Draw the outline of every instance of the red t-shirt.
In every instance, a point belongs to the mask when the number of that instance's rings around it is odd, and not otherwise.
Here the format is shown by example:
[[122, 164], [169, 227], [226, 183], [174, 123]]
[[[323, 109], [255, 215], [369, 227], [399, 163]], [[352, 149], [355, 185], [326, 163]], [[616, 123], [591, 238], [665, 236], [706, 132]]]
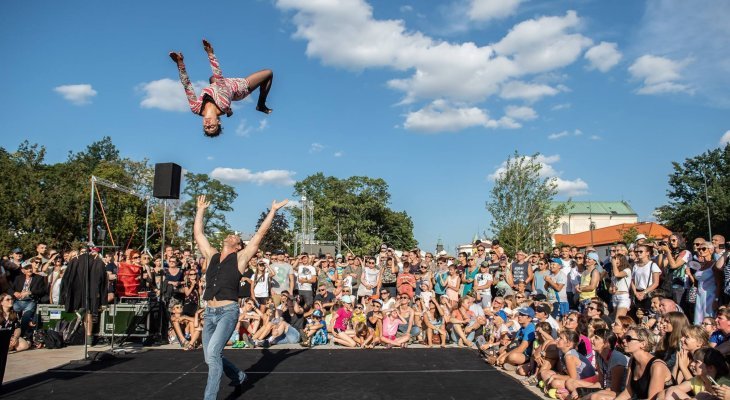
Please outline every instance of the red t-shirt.
[[416, 282], [415, 275], [408, 273], [401, 273], [397, 278], [396, 284], [397, 286], [397, 290], [398, 294], [408, 294], [412, 299], [414, 295], [414, 289], [413, 284], [414, 286]]

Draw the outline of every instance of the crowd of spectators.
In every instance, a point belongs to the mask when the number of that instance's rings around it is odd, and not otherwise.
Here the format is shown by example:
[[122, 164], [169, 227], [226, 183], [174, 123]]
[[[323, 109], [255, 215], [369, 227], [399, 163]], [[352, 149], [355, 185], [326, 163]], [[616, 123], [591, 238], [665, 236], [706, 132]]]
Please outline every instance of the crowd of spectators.
[[[490, 246], [476, 242], [473, 251], [455, 255], [426, 253], [417, 248], [403, 251], [382, 245], [376, 255], [288, 254], [283, 250], [256, 253], [239, 283], [240, 314], [238, 325], [228, 344], [231, 348], [251, 348], [290, 344], [312, 347], [326, 344], [354, 348], [404, 348], [415, 343], [430, 347], [458, 346], [472, 349], [488, 363], [524, 376], [522, 384], [539, 386], [549, 398], [639, 399], [730, 398], [730, 376], [725, 356], [730, 354], [730, 271], [724, 237], [696, 238], [686, 247], [682, 235], [675, 234], [652, 241], [640, 234], [633, 243], [616, 243], [604, 259], [593, 249], [564, 246], [541, 252], [507, 254], [496, 239]], [[140, 273], [138, 292], [161, 300], [167, 311], [166, 339], [189, 351], [199, 347], [203, 322], [204, 259], [196, 259], [192, 251], [166, 248], [161, 258], [133, 251], [97, 255], [98, 249], [81, 249], [104, 259], [109, 303], [114, 301], [120, 265], [133, 264]], [[26, 259], [19, 248], [3, 261], [0, 282], [3, 292], [0, 325], [14, 330], [10, 349], [18, 351], [33, 347], [27, 332], [39, 323], [34, 314], [37, 303], [59, 303], [59, 288], [67, 265], [78, 253], [60, 253], [39, 243], [36, 254]]]

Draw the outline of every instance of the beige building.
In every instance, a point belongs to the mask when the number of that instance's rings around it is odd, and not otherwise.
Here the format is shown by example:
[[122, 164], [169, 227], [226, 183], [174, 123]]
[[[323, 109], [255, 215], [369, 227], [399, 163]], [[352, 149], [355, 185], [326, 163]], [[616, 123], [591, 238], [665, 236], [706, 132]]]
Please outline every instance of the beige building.
[[[582, 232], [598, 229], [621, 224], [633, 224], [638, 222], [638, 216], [628, 203], [623, 201], [609, 202], [571, 201], [568, 212], [560, 218], [558, 227], [552, 234], [572, 234]], [[553, 202], [556, 205], [564, 204], [564, 202]]]

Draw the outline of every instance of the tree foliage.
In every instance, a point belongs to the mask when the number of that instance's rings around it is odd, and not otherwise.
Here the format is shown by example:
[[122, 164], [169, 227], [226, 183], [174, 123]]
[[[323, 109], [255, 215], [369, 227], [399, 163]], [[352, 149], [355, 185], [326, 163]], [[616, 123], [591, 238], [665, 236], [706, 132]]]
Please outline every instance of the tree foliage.
[[[71, 249], [89, 240], [89, 208], [91, 200], [91, 175], [95, 176], [132, 189], [143, 198], [151, 195], [152, 181], [154, 172], [147, 160], [137, 161], [120, 157], [120, 153], [109, 137], [104, 137], [77, 153], [70, 152], [65, 162], [47, 164], [45, 159], [46, 151], [43, 146], [24, 141], [14, 153], [0, 147], [0, 186], [3, 196], [0, 206], [0, 218], [3, 224], [0, 230], [0, 251], [6, 254], [12, 247], [20, 247], [30, 254], [38, 242], [46, 242], [49, 246], [63, 250]], [[144, 200], [136, 196], [97, 184], [94, 196], [93, 239], [97, 245], [112, 246], [112, 237], [117, 247], [142, 249], [144, 241], [144, 227], [147, 208]], [[157, 199], [150, 199], [149, 248], [154, 252], [159, 251], [161, 237], [163, 206]], [[167, 222], [166, 243], [179, 243], [177, 215], [169, 211]], [[107, 231], [105, 241], [100, 234], [102, 230]]]
[[226, 234], [231, 230], [224, 213], [233, 211], [232, 203], [237, 198], [237, 194], [232, 186], [223, 183], [205, 174], [186, 173], [185, 177], [186, 183], [183, 193], [189, 198], [179, 207], [178, 214], [185, 220], [183, 236], [193, 241], [193, 225], [197, 207], [196, 203], [198, 195], [205, 194], [207, 199], [210, 203], [210, 207], [206, 210], [204, 221], [204, 232], [213, 246], [217, 248], [220, 244], [219, 241], [211, 239], [214, 237], [219, 237], [221, 233]]
[[[263, 251], [273, 251], [278, 249], [289, 250], [293, 242], [293, 235], [289, 228], [289, 224], [284, 213], [280, 212], [275, 214], [270, 228], [267, 233], [263, 238], [258, 248]], [[267, 209], [266, 211], [262, 212], [256, 224], [256, 232], [258, 230], [271, 209]]]
[[669, 176], [669, 187], [667, 191], [668, 203], [659, 207], [656, 212], [659, 221], [673, 231], [682, 233], [688, 238], [704, 237], [708, 236], [707, 213], [705, 190], [705, 177], [707, 182], [707, 190], [709, 197], [709, 208], [713, 235], [717, 234], [728, 235], [728, 229], [730, 221], [730, 144], [722, 148], [713, 149], [694, 157], [685, 159], [684, 163], [672, 162], [673, 171]]
[[500, 245], [512, 254], [517, 250], [533, 251], [546, 249], [551, 244], [551, 234], [558, 226], [558, 218], [567, 211], [569, 202], [555, 206], [552, 201], [557, 192], [557, 185], [554, 178], [541, 177], [541, 164], [537, 160], [538, 154], [531, 156], [522, 156], [516, 152], [506, 162], [504, 169], [496, 177], [494, 186], [491, 191], [491, 198], [486, 204], [486, 208], [492, 214], [491, 228], [496, 237], [500, 240]]
[[[319, 240], [328, 241], [337, 241], [337, 220], [345, 249], [348, 247], [358, 254], [372, 254], [381, 243], [385, 242], [398, 249], [409, 249], [418, 244], [413, 235], [413, 222], [405, 211], [393, 211], [388, 206], [390, 199], [387, 183], [383, 179], [358, 176], [342, 179], [318, 173], [307, 177], [294, 185], [294, 197], [305, 196], [314, 202], [314, 223], [316, 227], [315, 237]], [[301, 208], [293, 208], [294, 230], [301, 231]]]

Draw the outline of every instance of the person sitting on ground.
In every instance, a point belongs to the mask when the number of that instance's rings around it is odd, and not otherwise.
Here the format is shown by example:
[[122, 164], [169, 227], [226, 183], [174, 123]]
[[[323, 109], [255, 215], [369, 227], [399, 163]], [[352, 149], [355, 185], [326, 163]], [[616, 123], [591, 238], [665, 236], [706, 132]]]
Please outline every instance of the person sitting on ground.
[[21, 335], [20, 321], [17, 313], [13, 308], [14, 298], [10, 295], [6, 293], [0, 295], [0, 328], [10, 330], [11, 335], [8, 350], [17, 352], [26, 350], [30, 348], [30, 343], [25, 339]]
[[427, 343], [427, 347], [432, 348], [434, 341], [434, 335], [437, 335], [438, 343], [442, 348], [445, 347], [446, 337], [446, 324], [444, 320], [442, 307], [438, 303], [435, 298], [431, 297], [429, 303], [422, 319], [425, 326]]
[[730, 371], [723, 355], [718, 351], [713, 348], [708, 347], [704, 347], [694, 351], [692, 355], [693, 360], [690, 366], [690, 368], [694, 376], [690, 379], [669, 388], [663, 393], [658, 396], [658, 400], [669, 399], [677, 400], [681, 399], [698, 398], [703, 395], [710, 398], [714, 397], [714, 391], [713, 387], [717, 384], [726, 384], [730, 383], [730, 379], [726, 377]]
[[528, 376], [521, 383], [528, 385], [536, 384], [539, 378], [539, 373], [543, 371], [554, 369], [559, 357], [555, 339], [553, 337], [552, 328], [549, 323], [544, 321], [536, 323], [536, 339], [534, 343], [535, 348], [532, 354], [530, 363], [524, 364], [516, 370], [518, 375]]
[[333, 314], [333, 341], [338, 344], [348, 347], [356, 347], [357, 344], [347, 332], [353, 312], [352, 302], [354, 301], [354, 296], [347, 295], [342, 297], [342, 307], [338, 308]]
[[614, 398], [623, 391], [626, 380], [625, 376], [629, 360], [627, 356], [617, 349], [617, 345], [618, 337], [607, 329], [602, 329], [594, 332], [591, 338], [592, 346], [596, 352], [595, 358], [598, 365], [596, 369], [598, 378], [596, 381], [588, 380], [570, 379], [565, 382], [565, 387], [570, 393], [570, 399], [585, 398], [590, 393], [590, 400], [610, 400]]
[[408, 321], [403, 321], [394, 308], [384, 308], [383, 311], [384, 316], [382, 322], [382, 328], [380, 340], [389, 348], [393, 346], [405, 348], [410, 339], [409, 335], [405, 335], [400, 337], [396, 336], [399, 324], [404, 324]]
[[328, 338], [327, 326], [323, 318], [323, 312], [319, 309], [315, 309], [312, 314], [312, 321], [306, 325], [304, 329], [305, 337], [301, 344], [303, 346], [307, 347], [327, 344]]
[[518, 310], [518, 321], [521, 327], [517, 332], [514, 340], [517, 345], [514, 349], [499, 356], [496, 361], [496, 366], [503, 366], [507, 365], [518, 366], [522, 365], [529, 361], [533, 348], [533, 343], [535, 339], [535, 327], [532, 321], [535, 315], [532, 308], [526, 307]]
[[562, 357], [557, 371], [551, 370], [545, 370], [540, 373], [540, 379], [545, 382], [544, 387], [545, 392], [552, 398], [566, 398], [568, 393], [565, 384], [570, 379], [592, 382], [597, 382], [596, 372], [590, 361], [576, 350], [579, 343], [580, 335], [575, 331], [567, 329], [560, 333], [557, 342], [557, 348], [561, 351]]
[[643, 399], [655, 400], [660, 392], [672, 383], [671, 373], [665, 362], [652, 354], [655, 343], [654, 335], [646, 328], [635, 326], [628, 330], [623, 338], [625, 352], [631, 356], [627, 373], [627, 381], [624, 390], [614, 399], [618, 400]]
[[269, 345], [282, 344], [295, 344], [299, 343], [301, 338], [298, 330], [284, 320], [283, 316], [284, 312], [280, 310], [276, 310], [276, 317], [272, 322], [272, 328], [270, 337], [267, 340]]
[[672, 375], [675, 379], [675, 383], [678, 384], [691, 379], [694, 375], [690, 368], [693, 361], [693, 353], [700, 348], [709, 346], [708, 337], [707, 333], [702, 327], [693, 325], [683, 327], [679, 349], [676, 356], [676, 363], [672, 371]]
[[382, 321], [383, 317], [382, 308], [382, 302], [379, 300], [374, 300], [372, 303], [372, 310], [366, 314], [366, 324], [369, 330], [373, 337], [372, 345], [376, 345], [381, 343], [380, 339], [382, 331]]
[[196, 320], [195, 316], [191, 317], [183, 314], [183, 305], [174, 301], [170, 308], [171, 315], [170, 316], [171, 328], [173, 335], [169, 335], [177, 340], [183, 350], [191, 350], [195, 349], [202, 330], [197, 330], [200, 326], [200, 321]]

